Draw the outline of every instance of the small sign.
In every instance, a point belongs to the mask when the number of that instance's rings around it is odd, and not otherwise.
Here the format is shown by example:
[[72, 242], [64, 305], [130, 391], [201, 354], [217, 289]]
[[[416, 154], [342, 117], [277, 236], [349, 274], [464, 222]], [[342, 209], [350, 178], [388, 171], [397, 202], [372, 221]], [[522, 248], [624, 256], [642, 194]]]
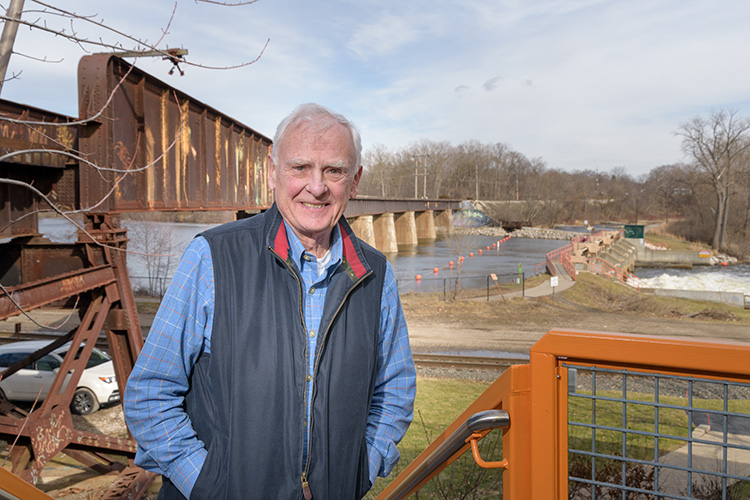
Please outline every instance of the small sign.
[[699, 257], [705, 258], [709, 258], [711, 257], [711, 253], [708, 251], [700, 251], [699, 253]]
[[493, 281], [497, 281], [498, 279], [496, 274], [492, 273], [491, 274], [490, 276]]
[[554, 276], [550, 278], [550, 286], [553, 287], [553, 288], [558, 286], [559, 284], [559, 278], [558, 276]]

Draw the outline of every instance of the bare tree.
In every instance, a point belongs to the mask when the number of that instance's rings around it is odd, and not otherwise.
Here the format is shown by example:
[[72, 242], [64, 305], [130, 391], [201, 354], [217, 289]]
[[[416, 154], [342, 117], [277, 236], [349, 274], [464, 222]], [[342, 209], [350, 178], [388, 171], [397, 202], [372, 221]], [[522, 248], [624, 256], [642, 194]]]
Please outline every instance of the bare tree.
[[[179, 3], [175, 3], [170, 16], [157, 41], [151, 41], [146, 37], [128, 33], [111, 24], [106, 23], [95, 14], [86, 14], [65, 9], [60, 6], [38, 0], [12, 0], [5, 14], [0, 16], [0, 20], [4, 23], [3, 32], [0, 38], [0, 91], [4, 82], [11, 54], [15, 54], [47, 62], [46, 55], [36, 55], [26, 54], [15, 47], [15, 34], [18, 26], [25, 26], [31, 30], [45, 33], [57, 40], [62, 39], [78, 46], [85, 52], [93, 50], [102, 50], [124, 57], [133, 57], [156, 56], [168, 61], [173, 65], [170, 74], [176, 69], [183, 74], [180, 64], [208, 69], [229, 69], [247, 66], [259, 60], [271, 40], [267, 40], [256, 58], [228, 66], [216, 66], [204, 63], [190, 61], [185, 58], [188, 52], [184, 49], [161, 48], [160, 45], [167, 34]], [[258, 0], [239, 2], [226, 2], [211, 0], [194, 0], [200, 2], [228, 7], [251, 4]], [[84, 35], [81, 30], [83, 26], [94, 31], [95, 35]], [[19, 74], [14, 74], [9, 79], [16, 79]]]
[[736, 110], [719, 110], [711, 113], [708, 118], [697, 116], [682, 124], [676, 134], [682, 138], [682, 150], [709, 176], [715, 195], [715, 221], [712, 242], [712, 247], [716, 250], [724, 248], [726, 243], [727, 226], [731, 190], [736, 180], [736, 174], [742, 167], [742, 161], [746, 158], [745, 154], [750, 146], [750, 120], [739, 116]]
[[137, 280], [141, 277], [137, 276], [130, 277], [134, 282], [134, 289], [142, 291], [151, 296], [163, 296], [177, 256], [178, 245], [175, 241], [174, 233], [170, 224], [151, 220], [143, 214], [134, 214], [129, 220], [127, 225], [129, 238], [133, 248], [138, 253], [129, 257], [135, 257], [146, 271], [145, 282]]

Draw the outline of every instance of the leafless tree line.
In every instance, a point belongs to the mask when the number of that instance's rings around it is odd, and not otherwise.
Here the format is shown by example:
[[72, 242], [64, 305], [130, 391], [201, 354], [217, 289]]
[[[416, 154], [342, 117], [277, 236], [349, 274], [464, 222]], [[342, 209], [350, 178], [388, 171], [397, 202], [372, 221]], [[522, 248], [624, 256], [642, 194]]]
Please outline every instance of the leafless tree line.
[[657, 220], [671, 221], [673, 231], [689, 239], [710, 243], [714, 248], [750, 256], [750, 120], [735, 111], [717, 110], [706, 116], [697, 116], [678, 126], [675, 134], [681, 138], [686, 161], [656, 167], [646, 174], [636, 177], [629, 174], [624, 166], [604, 171], [595, 170], [565, 171], [548, 167], [541, 158], [530, 158], [502, 143], [488, 144], [470, 141], [455, 145], [445, 141], [422, 140], [400, 150], [389, 150], [385, 145], [377, 145], [364, 153], [365, 171], [360, 188], [360, 195], [393, 198], [468, 199], [507, 201], [509, 217], [539, 225], [615, 221], [629, 223], [646, 223]]

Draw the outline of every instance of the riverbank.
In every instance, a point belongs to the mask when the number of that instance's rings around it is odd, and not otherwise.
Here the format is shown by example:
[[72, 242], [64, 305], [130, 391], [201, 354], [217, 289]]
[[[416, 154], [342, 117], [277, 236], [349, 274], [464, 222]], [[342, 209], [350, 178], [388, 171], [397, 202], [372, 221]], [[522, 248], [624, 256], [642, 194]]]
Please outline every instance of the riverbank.
[[568, 231], [536, 227], [526, 227], [510, 232], [506, 231], [501, 227], [494, 227], [486, 226], [484, 227], [471, 228], [465, 227], [455, 227], [454, 231], [459, 234], [466, 234], [482, 236], [495, 236], [502, 238], [508, 235], [519, 238], [551, 239], [560, 240], [571, 240], [578, 236], [583, 236], [590, 233]]
[[549, 330], [562, 328], [579, 330], [719, 339], [750, 342], [750, 311], [720, 304], [667, 297], [657, 297], [587, 274], [580, 274], [576, 285], [556, 295], [529, 299], [518, 298], [507, 301], [462, 301], [444, 302], [441, 294], [424, 294], [410, 293], [402, 296], [413, 349], [418, 352], [434, 352], [464, 350], [483, 350], [528, 353], [531, 346]]

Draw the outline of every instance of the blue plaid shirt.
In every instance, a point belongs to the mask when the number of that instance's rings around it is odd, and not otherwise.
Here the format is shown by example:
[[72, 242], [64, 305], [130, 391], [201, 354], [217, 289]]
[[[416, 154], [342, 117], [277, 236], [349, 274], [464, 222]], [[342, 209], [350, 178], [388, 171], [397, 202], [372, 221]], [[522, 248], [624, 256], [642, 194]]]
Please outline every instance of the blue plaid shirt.
[[[123, 404], [127, 423], [138, 444], [136, 464], [147, 470], [163, 474], [188, 498], [206, 457], [205, 444], [198, 439], [183, 406], [193, 366], [202, 351], [210, 352], [211, 330], [213, 324], [214, 298], [213, 270], [209, 245], [203, 237], [197, 237], [188, 246], [157, 313], [143, 349], [129, 378]], [[397, 446], [412, 420], [416, 376], [404, 317], [392, 268], [388, 263], [382, 294], [378, 356], [380, 371], [371, 403], [366, 435], [369, 453], [369, 474], [372, 485], [378, 475], [386, 477], [400, 458]], [[324, 273], [318, 278], [317, 259], [311, 254], [307, 253], [293, 231], [287, 226], [288, 241], [304, 285], [304, 318], [307, 335], [308, 371], [312, 375], [320, 321], [330, 278], [341, 261], [342, 245], [338, 227], [334, 229], [331, 256]], [[309, 412], [312, 384], [309, 380], [305, 394]]]

